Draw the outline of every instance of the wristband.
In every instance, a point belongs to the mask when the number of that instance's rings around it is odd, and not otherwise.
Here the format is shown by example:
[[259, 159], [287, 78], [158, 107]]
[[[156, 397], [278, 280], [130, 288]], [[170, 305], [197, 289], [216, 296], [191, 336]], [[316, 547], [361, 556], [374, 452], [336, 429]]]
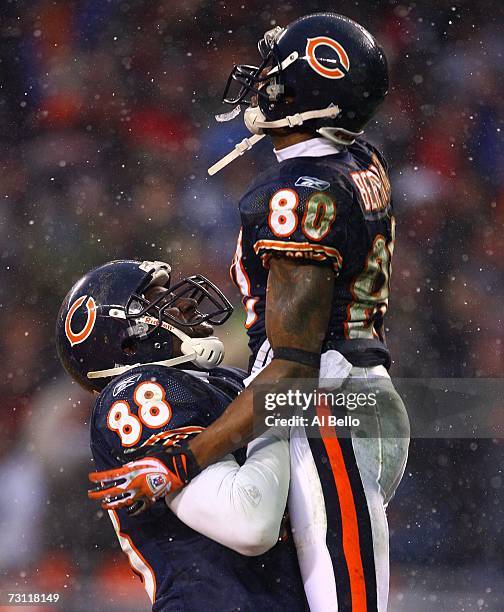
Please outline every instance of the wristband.
[[318, 369], [320, 368], [320, 353], [316, 353], [295, 348], [285, 347], [277, 347], [273, 349], [274, 355], [273, 359], [280, 359], [295, 362]]

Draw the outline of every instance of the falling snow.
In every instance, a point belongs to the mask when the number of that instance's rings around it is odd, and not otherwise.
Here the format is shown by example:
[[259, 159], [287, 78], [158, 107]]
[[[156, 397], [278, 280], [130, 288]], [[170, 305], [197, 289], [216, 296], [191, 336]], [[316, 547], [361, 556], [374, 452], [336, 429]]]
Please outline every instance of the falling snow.
[[[196, 0], [146, 0], [56, 3], [4, 0], [0, 9], [0, 290], [1, 352], [4, 375], [2, 418], [4, 441], [0, 465], [2, 492], [0, 586], [5, 589], [47, 591], [47, 585], [69, 598], [64, 610], [148, 610], [141, 584], [130, 574], [106, 514], [86, 499], [87, 473], [93, 469], [88, 446], [91, 399], [64, 376], [55, 353], [53, 331], [60, 300], [83, 271], [113, 258], [169, 260], [177, 275], [206, 274], [231, 296], [238, 308], [227, 330], [233, 363], [244, 366], [248, 356], [239, 299], [227, 276], [240, 222], [236, 202], [256, 173], [276, 162], [266, 141], [210, 181], [205, 170], [248, 134], [238, 118], [227, 124], [216, 124], [223, 87], [234, 62], [257, 63], [256, 41], [265, 31], [313, 10], [335, 10], [335, 2], [309, 0], [272, 3]], [[391, 70], [390, 94], [366, 135], [388, 158], [395, 199], [397, 234], [387, 339], [393, 356], [392, 374], [397, 378], [497, 378], [502, 375], [504, 145], [502, 140], [503, 4], [495, 0], [482, 3], [379, 0], [341, 1], [336, 9], [367, 26], [384, 46]], [[504, 537], [502, 439], [413, 439], [407, 473], [388, 511], [391, 526], [392, 612], [501, 610]], [[487, 413], [502, 426], [502, 414]]]

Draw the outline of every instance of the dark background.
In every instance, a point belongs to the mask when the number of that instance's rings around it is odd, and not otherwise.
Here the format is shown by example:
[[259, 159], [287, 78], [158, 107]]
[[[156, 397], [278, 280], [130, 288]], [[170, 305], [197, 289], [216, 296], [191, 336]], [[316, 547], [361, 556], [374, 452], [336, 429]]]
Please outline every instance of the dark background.
[[[253, 175], [275, 160], [267, 141], [210, 180], [205, 170], [247, 134], [240, 121], [217, 125], [212, 116], [224, 110], [219, 101], [227, 75], [235, 62], [256, 63], [255, 43], [267, 29], [312, 11], [330, 9], [356, 19], [372, 32], [386, 49], [391, 71], [390, 96], [366, 134], [384, 150], [390, 165], [399, 228], [387, 333], [394, 361], [391, 373], [397, 377], [500, 377], [502, 368], [504, 146], [502, 139], [503, 6], [501, 1], [336, 2], [278, 2], [170, 0], [2, 1], [0, 7], [0, 354], [2, 385], [0, 468], [0, 589], [57, 590], [66, 594], [65, 610], [142, 609], [147, 600], [137, 579], [130, 577], [107, 518], [85, 499], [86, 474], [90, 467], [87, 426], [91, 400], [65, 377], [56, 359], [52, 330], [59, 304], [71, 285], [90, 267], [117, 257], [170, 261], [178, 274], [201, 272], [223, 286], [238, 308], [224, 332], [230, 363], [245, 365], [247, 354], [239, 296], [227, 277], [238, 229], [237, 198]], [[442, 607], [451, 610], [500, 610], [498, 589], [504, 566], [502, 520], [502, 440], [414, 440], [404, 481], [390, 507], [392, 571], [391, 610], [421, 612]]]

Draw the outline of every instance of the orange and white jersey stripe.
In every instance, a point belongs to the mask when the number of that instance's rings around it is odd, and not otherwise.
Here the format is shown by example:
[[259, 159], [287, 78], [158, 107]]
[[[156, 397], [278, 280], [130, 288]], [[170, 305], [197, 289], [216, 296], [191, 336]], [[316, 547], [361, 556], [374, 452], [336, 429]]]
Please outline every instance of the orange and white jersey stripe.
[[121, 532], [121, 527], [119, 518], [117, 512], [109, 509], [108, 513], [119, 541], [122, 550], [127, 556], [131, 567], [134, 572], [141, 577], [141, 579], [151, 603], [154, 603], [156, 596], [156, 580], [155, 573], [136, 547], [130, 536]]

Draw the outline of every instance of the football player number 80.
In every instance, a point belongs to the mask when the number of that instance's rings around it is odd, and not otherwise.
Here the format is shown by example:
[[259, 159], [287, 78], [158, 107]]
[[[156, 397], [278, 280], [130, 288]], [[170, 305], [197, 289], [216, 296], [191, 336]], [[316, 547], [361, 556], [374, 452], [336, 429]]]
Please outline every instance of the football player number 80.
[[119, 435], [122, 445], [128, 447], [134, 446], [141, 438], [144, 425], [150, 428], [157, 428], [162, 427], [170, 421], [172, 414], [171, 407], [165, 399], [165, 391], [163, 387], [155, 382], [146, 381], [139, 384], [133, 392], [133, 399], [138, 408], [137, 415], [133, 414], [130, 409], [130, 404], [124, 400], [120, 400], [113, 403], [107, 415], [107, 426]]
[[[309, 199], [306, 204], [301, 226], [304, 235], [311, 240], [319, 241], [329, 233], [336, 216], [336, 207], [334, 202], [327, 194], [316, 192]], [[281, 238], [286, 238], [292, 235], [298, 227], [299, 219], [296, 211], [299, 203], [299, 197], [295, 190], [286, 188], [278, 191], [273, 195], [270, 201], [270, 210], [268, 221], [270, 227], [274, 235]]]

